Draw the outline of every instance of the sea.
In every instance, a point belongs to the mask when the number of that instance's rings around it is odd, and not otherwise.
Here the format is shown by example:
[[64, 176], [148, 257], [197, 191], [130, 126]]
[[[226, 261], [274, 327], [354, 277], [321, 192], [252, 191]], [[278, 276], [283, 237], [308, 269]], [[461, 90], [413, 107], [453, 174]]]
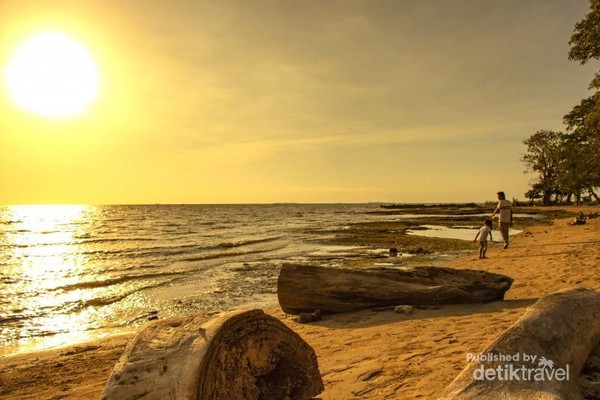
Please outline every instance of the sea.
[[265, 204], [261, 205], [120, 205], [116, 206], [44, 205], [0, 207], [0, 355], [36, 350], [91, 339], [134, 328], [152, 319], [202, 312], [210, 314], [241, 307], [258, 307], [276, 304], [277, 275], [282, 263], [355, 254], [374, 250], [324, 245], [326, 239], [352, 222], [380, 220], [384, 217], [372, 213], [380, 208], [378, 204]]
[[[281, 265], [286, 262], [334, 262], [348, 257], [385, 256], [390, 250], [327, 244], [327, 240], [349, 228], [352, 223], [401, 219], [403, 216], [381, 214], [380, 204], [286, 204], [251, 205], [113, 205], [101, 206], [67, 205], [31, 205], [0, 207], [0, 356], [80, 342], [134, 329], [151, 320], [173, 316], [203, 313], [210, 315], [237, 308], [273, 308], [277, 306], [277, 278]], [[407, 233], [472, 240], [476, 227], [453, 229], [439, 227]], [[406, 214], [403, 218], [418, 218], [419, 215]]]

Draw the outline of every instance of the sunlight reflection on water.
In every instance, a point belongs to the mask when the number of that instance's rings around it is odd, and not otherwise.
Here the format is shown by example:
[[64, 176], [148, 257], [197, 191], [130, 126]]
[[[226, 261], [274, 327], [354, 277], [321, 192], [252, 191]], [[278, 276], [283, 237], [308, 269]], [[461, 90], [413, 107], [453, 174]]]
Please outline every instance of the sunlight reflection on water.
[[[8, 229], [4, 229], [0, 241], [6, 261], [1, 268], [1, 276], [4, 284], [2, 290], [3, 310], [0, 314], [0, 320], [16, 322], [21, 329], [19, 336], [26, 337], [34, 332], [41, 336], [61, 334], [70, 336], [68, 340], [86, 338], [85, 332], [95, 318], [93, 310], [87, 309], [72, 313], [60, 308], [66, 304], [76, 304], [82, 300], [81, 294], [76, 291], [65, 292], [56, 288], [80, 281], [84, 275], [83, 270], [90, 267], [86, 256], [73, 245], [76, 236], [85, 234], [87, 213], [94, 212], [89, 207], [81, 205], [36, 205], [34, 206], [13, 206], [3, 209], [2, 221], [10, 225]], [[50, 338], [46, 338], [47, 345], [52, 346], [54, 341]], [[28, 317], [37, 316], [34, 322]], [[4, 326], [0, 333], [4, 333]]]

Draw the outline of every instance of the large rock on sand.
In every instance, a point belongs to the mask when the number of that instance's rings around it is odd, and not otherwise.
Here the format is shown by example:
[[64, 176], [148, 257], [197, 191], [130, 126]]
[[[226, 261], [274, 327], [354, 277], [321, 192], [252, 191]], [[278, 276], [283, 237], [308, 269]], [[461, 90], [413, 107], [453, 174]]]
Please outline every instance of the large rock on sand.
[[314, 350], [294, 332], [277, 319], [258, 310], [242, 312], [231, 312], [209, 321], [204, 316], [180, 317], [156, 322], [145, 326], [129, 344], [106, 385], [102, 398], [108, 400], [123, 400], [136, 399], [155, 400], [260, 399], [282, 399], [297, 400], [311, 398], [324, 390]]
[[327, 314], [357, 310], [373, 307], [404, 305], [430, 305], [460, 303], [484, 303], [503, 299], [505, 293], [510, 287], [513, 280], [507, 276], [476, 270], [421, 266], [406, 268], [376, 268], [364, 270], [295, 264], [283, 264], [278, 279], [278, 295], [279, 303], [283, 311], [289, 314], [296, 314], [320, 310], [323, 314]]

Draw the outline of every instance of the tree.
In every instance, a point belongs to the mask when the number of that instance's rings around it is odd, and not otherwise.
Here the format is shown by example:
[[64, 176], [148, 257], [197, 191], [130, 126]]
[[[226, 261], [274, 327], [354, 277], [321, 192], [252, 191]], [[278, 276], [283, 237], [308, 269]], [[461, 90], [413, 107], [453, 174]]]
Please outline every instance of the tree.
[[550, 204], [552, 194], [558, 193], [559, 187], [559, 179], [560, 167], [562, 160], [562, 133], [548, 130], [540, 130], [522, 142], [527, 146], [527, 151], [522, 160], [526, 166], [526, 172], [538, 172], [538, 177], [537, 186], [542, 192], [542, 200], [545, 205]]
[[526, 198], [530, 199], [529, 205], [532, 205], [535, 201], [535, 200], [543, 198], [542, 193], [543, 192], [539, 182], [535, 182], [537, 183], [533, 183], [531, 189], [526, 192], [525, 195]]
[[[596, 200], [600, 201], [593, 188], [600, 187], [600, 72], [598, 72], [588, 87], [596, 90], [593, 95], [581, 101], [579, 105], [575, 106], [570, 113], [564, 116], [563, 120], [567, 126], [568, 136], [565, 141], [565, 164], [563, 168], [563, 183], [577, 188], [586, 189]], [[570, 47], [569, 59], [584, 64], [593, 59], [600, 60], [600, 0], [590, 0], [590, 11], [584, 18], [575, 25], [574, 32], [569, 42]]]
[[[574, 32], [569, 42], [570, 47], [569, 56], [569, 60], [578, 61], [583, 65], [592, 59], [600, 60], [600, 0], [590, 0], [590, 12], [585, 16], [583, 20], [579, 21], [575, 26]], [[600, 75], [598, 72], [590, 84], [590, 88], [600, 89]]]
[[598, 200], [598, 196], [594, 193], [594, 188], [600, 186], [600, 92], [596, 92], [593, 96], [582, 100], [570, 113], [564, 116], [563, 120], [567, 127], [568, 134], [565, 138], [565, 147], [564, 152], [565, 164], [563, 168], [563, 184], [569, 185], [588, 190], [590, 194]]
[[[567, 127], [567, 134], [546, 130], [539, 131], [523, 142], [527, 147], [527, 154], [522, 158], [526, 166], [526, 172], [538, 172], [537, 180], [532, 183], [532, 189], [526, 194], [532, 199], [541, 197], [544, 204], [550, 204], [553, 194], [556, 200], [566, 197], [568, 202], [574, 196], [578, 203], [586, 191], [600, 203], [600, 198], [594, 190], [600, 186], [600, 71], [589, 84], [589, 89], [595, 90], [594, 94], [580, 102], [562, 119]], [[590, 11], [582, 20], [577, 23], [570, 41], [569, 59], [584, 64], [593, 59], [600, 60], [600, 0], [590, 0]]]
[[580, 104], [574, 107], [571, 112], [563, 117], [563, 121], [567, 126], [567, 131], [574, 133], [582, 137], [586, 137], [600, 130], [600, 126], [598, 118], [598, 107], [600, 104], [600, 92], [596, 92], [594, 95], [588, 98], [581, 100]]
[[584, 151], [584, 146], [570, 135], [564, 135], [562, 138], [560, 152], [560, 162], [557, 181], [557, 185], [559, 189], [567, 198], [568, 203], [574, 195], [577, 205], [581, 200], [581, 196], [583, 192], [588, 186], [590, 179], [590, 174], [587, 157], [580, 156]]

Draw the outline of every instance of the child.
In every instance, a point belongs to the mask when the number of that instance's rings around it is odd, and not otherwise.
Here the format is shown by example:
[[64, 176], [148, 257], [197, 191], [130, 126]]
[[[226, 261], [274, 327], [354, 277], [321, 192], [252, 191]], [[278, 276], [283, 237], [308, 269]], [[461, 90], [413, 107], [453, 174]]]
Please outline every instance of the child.
[[479, 230], [474, 240], [474, 242], [478, 240], [480, 245], [479, 254], [479, 259], [486, 259], [487, 243], [487, 236], [489, 235], [491, 241], [493, 242], [492, 231], [492, 220], [486, 219], [484, 224]]

